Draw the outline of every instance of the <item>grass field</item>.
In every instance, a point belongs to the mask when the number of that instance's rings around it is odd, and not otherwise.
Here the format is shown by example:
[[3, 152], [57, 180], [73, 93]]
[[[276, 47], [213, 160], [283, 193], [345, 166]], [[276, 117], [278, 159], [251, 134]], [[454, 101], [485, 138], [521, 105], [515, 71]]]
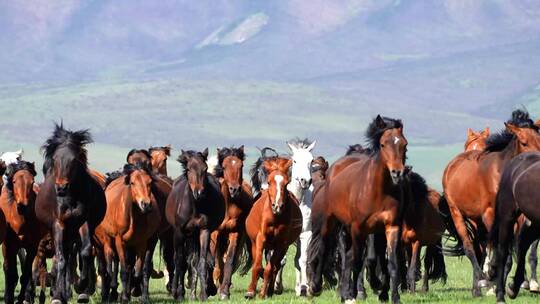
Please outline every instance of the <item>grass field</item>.
[[[472, 298], [470, 290], [472, 275], [470, 263], [467, 258], [448, 258], [447, 256], [446, 261], [448, 276], [448, 281], [445, 286], [440, 283], [430, 284], [430, 292], [416, 294], [402, 293], [402, 302], [407, 303], [439, 303], [443, 304], [468, 303], [495, 303], [495, 296], [485, 296], [481, 298]], [[284, 294], [270, 298], [272, 299], [248, 301], [243, 297], [250, 279], [250, 273], [243, 277], [236, 275], [233, 278], [233, 286], [231, 289], [231, 299], [224, 303], [340, 303], [340, 298], [336, 290], [325, 290], [321, 296], [316, 298], [301, 298], [296, 296], [294, 292], [295, 274], [292, 261], [296, 247], [290, 247], [288, 254], [288, 261], [284, 275], [284, 284], [285, 290]], [[164, 286], [165, 282], [163, 279], [151, 280], [151, 287], [150, 287], [152, 303], [172, 303], [174, 302], [167, 292]], [[521, 290], [519, 297], [515, 300], [508, 300], [508, 303], [538, 303], [540, 300], [540, 296], [532, 294], [525, 290]], [[368, 290], [368, 298], [364, 303], [378, 303], [377, 297]], [[0, 301], [3, 301], [4, 277], [3, 272], [0, 276]], [[158, 262], [159, 257], [157, 255], [154, 260], [155, 267], [159, 267], [164, 268], [164, 264]], [[100, 298], [97, 292], [92, 298], [92, 303], [100, 303]], [[211, 297], [209, 302], [220, 302], [217, 297]], [[421, 282], [417, 282], [417, 288], [421, 286]], [[187, 290], [185, 295], [189, 295], [189, 290]], [[138, 302], [134, 297], [133, 302]], [[259, 280], [259, 288], [261, 284], [261, 280]]]

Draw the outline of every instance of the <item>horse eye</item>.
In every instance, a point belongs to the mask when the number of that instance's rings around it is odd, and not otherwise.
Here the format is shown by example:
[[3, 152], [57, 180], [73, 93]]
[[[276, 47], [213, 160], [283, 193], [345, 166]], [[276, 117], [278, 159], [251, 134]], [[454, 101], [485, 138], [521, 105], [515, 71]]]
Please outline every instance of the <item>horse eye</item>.
[[381, 144], [381, 148], [384, 148], [386, 146], [383, 144]]

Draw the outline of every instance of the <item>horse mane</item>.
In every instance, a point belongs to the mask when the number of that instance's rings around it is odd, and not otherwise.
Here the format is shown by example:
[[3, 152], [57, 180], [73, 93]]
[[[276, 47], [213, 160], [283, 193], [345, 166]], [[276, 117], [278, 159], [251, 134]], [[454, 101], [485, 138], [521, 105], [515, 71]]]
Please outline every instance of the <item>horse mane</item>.
[[4, 161], [0, 159], [0, 176], [4, 175], [4, 174], [6, 171], [7, 167]]
[[324, 157], [320, 156], [317, 156], [312, 162], [311, 171], [312, 173], [320, 171], [322, 171], [325, 176], [325, 174], [329, 167], [329, 164]]
[[148, 149], [149, 154], [150, 154], [155, 151], [164, 151], [167, 156], [170, 156], [171, 154], [171, 147], [169, 146], [153, 146]]
[[85, 149], [85, 145], [93, 142], [91, 135], [88, 129], [73, 131], [67, 130], [63, 127], [63, 123], [59, 124], [55, 123], [55, 128], [51, 137], [48, 138], [41, 148], [45, 159], [43, 166], [43, 170], [44, 176], [53, 167], [53, 158], [54, 154], [59, 147], [63, 145], [67, 146], [77, 157], [78, 160], [82, 163], [85, 168], [87, 167], [87, 150]]
[[145, 149], [133, 149], [129, 151], [126, 157], [126, 163], [129, 159], [129, 157], [133, 155], [133, 154], [140, 153], [144, 154], [150, 161], [152, 158], [149, 151]]
[[301, 149], [306, 149], [314, 142], [306, 138], [302, 139], [298, 137], [296, 137], [286, 142], [296, 148]]
[[274, 159], [279, 157], [279, 155], [275, 149], [269, 147], [265, 147], [262, 149], [260, 149], [261, 155], [253, 165], [250, 170], [250, 174], [253, 191], [253, 197], [256, 197], [260, 192], [263, 180], [266, 180], [267, 174], [268, 174], [264, 168], [263, 164], [265, 160]]
[[349, 156], [355, 154], [370, 154], [369, 150], [364, 148], [361, 144], [352, 144], [354, 145], [349, 145], [345, 154], [345, 156]]
[[115, 171], [106, 173], [105, 175], [106, 175], [105, 187], [109, 186], [110, 182], [111, 183], [118, 178], [124, 175], [122, 170], [117, 170]]
[[151, 169], [149, 164], [145, 162], [136, 162], [135, 164], [131, 164], [129, 163], [125, 164], [121, 171], [119, 170], [108, 173], [106, 173], [106, 186], [107, 186], [112, 182], [117, 179], [124, 176], [128, 176], [133, 172], [137, 170], [141, 170], [148, 174], [150, 177], [151, 175], [152, 180], [154, 180], [154, 176]]
[[428, 194], [429, 194], [429, 190], [425, 179], [419, 174], [411, 171], [408, 175], [408, 181], [411, 188], [413, 201], [414, 205], [415, 205], [419, 204], [417, 203], [423, 200], [427, 200]]
[[183, 171], [182, 175], [186, 177], [187, 171], [187, 167], [188, 159], [194, 157], [198, 157], [202, 159], [202, 161], [206, 163], [207, 159], [207, 156], [200, 152], [192, 150], [188, 150], [186, 151], [182, 151], [182, 153], [178, 156], [177, 161], [182, 165]]
[[218, 161], [217, 164], [214, 169], [214, 175], [217, 177], [223, 177], [223, 170], [222, 164], [226, 157], [231, 156], [235, 156], [242, 160], [243, 162], [245, 159], [245, 154], [243, 149], [241, 148], [230, 147], [230, 148], [225, 147], [225, 148], [218, 149], [218, 153], [217, 157]]
[[[515, 135], [505, 129], [504, 130], [491, 134], [486, 140], [486, 148], [483, 150], [486, 152], [496, 152], [504, 150], [510, 143], [514, 139]], [[512, 112], [512, 117], [506, 122], [520, 128], [530, 128], [538, 131], [538, 127], [534, 123], [526, 109], [517, 109]]]
[[8, 165], [6, 170], [7, 176], [7, 181], [6, 185], [9, 192], [10, 196], [12, 195], [13, 185], [13, 178], [14, 176], [18, 171], [25, 170], [29, 172], [35, 177], [37, 173], [35, 169], [35, 163], [21, 160], [19, 162]]
[[377, 155], [380, 151], [380, 140], [383, 134], [386, 130], [398, 128], [402, 128], [403, 124], [401, 120], [382, 116], [378, 115], [369, 125], [367, 129], [365, 134], [367, 141], [367, 149], [371, 155]]

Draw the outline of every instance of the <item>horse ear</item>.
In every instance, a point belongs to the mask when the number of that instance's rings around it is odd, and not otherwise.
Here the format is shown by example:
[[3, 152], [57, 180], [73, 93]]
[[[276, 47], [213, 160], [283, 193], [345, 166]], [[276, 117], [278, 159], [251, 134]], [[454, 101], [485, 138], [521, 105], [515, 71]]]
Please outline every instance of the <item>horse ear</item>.
[[316, 144], [317, 141], [315, 140], [308, 146], [307, 150], [311, 152], [314, 148]]
[[294, 153], [294, 152], [296, 149], [293, 145], [288, 142], [286, 142], [287, 146], [289, 147], [290, 151]]
[[35, 162], [33, 162], [29, 163], [29, 164], [31, 168], [31, 172], [34, 177], [38, 174], [37, 173], [35, 169]]
[[384, 129], [386, 126], [386, 124], [384, 120], [380, 115], [381, 114], [377, 115], [376, 120], [375, 118], [376, 126], [380, 129]]
[[469, 138], [475, 135], [474, 131], [470, 128], [468, 128], [467, 131], [467, 137]]
[[16, 152], [19, 156], [18, 157], [17, 159], [20, 160], [22, 159], [24, 152], [23, 148], [20, 149], [20, 150]]
[[165, 153], [167, 156], [170, 156], [171, 152], [172, 149], [170, 144], [168, 144], [168, 145], [164, 147]]
[[126, 185], [130, 185], [130, 174], [126, 174], [124, 178], [124, 184]]
[[206, 161], [208, 157], [209, 152], [208, 148], [205, 148], [202, 153], [201, 153], [205, 160]]
[[244, 145], [242, 145], [237, 149], [240, 150], [243, 154], [245, 152], [244, 149]]
[[[482, 132], [487, 136], [491, 135], [490, 134], [490, 129], [489, 127], [485, 127], [484, 131]], [[539, 123], [540, 121], [540, 120], [538, 121]]]
[[521, 132], [520, 128], [514, 125], [509, 123], [505, 123], [506, 130], [511, 133], [515, 135], [519, 138], [519, 135]]
[[535, 126], [540, 128], [540, 119], [535, 122]]
[[180, 155], [179, 155], [177, 160], [181, 163], [186, 163], [187, 161], [187, 159], [185, 155], [185, 152], [182, 148], [181, 151]]

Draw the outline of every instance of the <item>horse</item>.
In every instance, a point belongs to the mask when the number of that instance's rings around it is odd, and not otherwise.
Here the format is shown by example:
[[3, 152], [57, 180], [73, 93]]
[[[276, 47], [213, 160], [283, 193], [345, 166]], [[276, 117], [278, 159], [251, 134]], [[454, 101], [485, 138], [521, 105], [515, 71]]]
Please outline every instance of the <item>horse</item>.
[[513, 158], [523, 152], [540, 150], [540, 136], [538, 129], [525, 110], [515, 110], [509, 120], [505, 123], [506, 129], [499, 133], [493, 134], [487, 139], [486, 149], [482, 151], [472, 151], [461, 153], [450, 161], [444, 172], [443, 179], [443, 187], [447, 204], [457, 231], [459, 241], [458, 245], [462, 246], [473, 267], [473, 276], [472, 293], [473, 297], [481, 296], [480, 288], [488, 285], [481, 267], [486, 255], [485, 251], [487, 244], [487, 235], [492, 228], [495, 215], [495, 200], [501, 173], [505, 165]]
[[416, 281], [421, 248], [426, 246], [426, 252], [424, 258], [424, 267], [422, 291], [426, 293], [429, 289], [429, 280], [436, 281], [440, 279], [445, 284], [447, 277], [442, 249], [442, 236], [446, 227], [444, 222], [440, 215], [438, 206], [442, 196], [435, 190], [428, 187], [423, 177], [415, 172], [409, 172], [407, 180], [411, 190], [411, 200], [405, 213], [402, 234], [402, 240], [404, 249], [407, 254], [407, 273], [406, 278], [408, 290], [412, 293], [416, 292]]
[[162, 215], [152, 191], [152, 186], [154, 179], [151, 168], [148, 163], [139, 162], [135, 164], [125, 164], [121, 176], [110, 182], [105, 191], [107, 202], [107, 210], [104, 218], [96, 230], [96, 235], [102, 235], [103, 250], [106, 266], [102, 264], [101, 269], [107, 269], [107, 273], [102, 274], [102, 301], [109, 301], [109, 283], [111, 279], [116, 280], [112, 271], [114, 260], [113, 252], [117, 253], [120, 264], [120, 272], [123, 288], [121, 299], [124, 303], [130, 300], [132, 288], [142, 279], [142, 301], [146, 303], [149, 299], [149, 280], [151, 268], [150, 260], [147, 256], [150, 240], [156, 236], [161, 220]]
[[[183, 300], [185, 295], [184, 280], [189, 255], [195, 256], [198, 252], [198, 257], [194, 258], [198, 261], [196, 274], [199, 278], [201, 288], [199, 296], [200, 300], [206, 300], [209, 295], [215, 295], [217, 291], [210, 272], [209, 265], [212, 261], [209, 252], [210, 234], [217, 229], [224, 219], [225, 213], [225, 201], [221, 193], [219, 181], [213, 176], [207, 172], [207, 166], [208, 148], [201, 152], [182, 150], [178, 160], [183, 166], [183, 174], [175, 180], [170, 194], [167, 199], [166, 210], [167, 221], [172, 225], [174, 232], [174, 254], [175, 266], [172, 287], [172, 294], [175, 300]], [[196, 289], [192, 284], [192, 293]]]
[[212, 233], [212, 240], [215, 244], [214, 248], [216, 260], [214, 271], [214, 278], [219, 284], [218, 292], [222, 300], [229, 298], [232, 275], [240, 263], [241, 248], [244, 246], [246, 235], [245, 220], [251, 209], [253, 202], [250, 186], [243, 180], [243, 164], [245, 159], [244, 146], [237, 148], [234, 147], [218, 149], [217, 153], [218, 157], [218, 161], [215, 171], [215, 176], [219, 179], [221, 192], [225, 200], [226, 209], [225, 216], [223, 221], [216, 231]]
[[[495, 212], [495, 219], [490, 238], [496, 248], [497, 272], [497, 286], [496, 291], [498, 303], [505, 303], [505, 292], [513, 299], [517, 297], [520, 287], [524, 280], [525, 262], [526, 254], [531, 243], [540, 237], [540, 207], [539, 203], [540, 193], [537, 189], [540, 163], [540, 152], [526, 152], [517, 156], [509, 162], [502, 173], [496, 197]], [[514, 227], [518, 218], [522, 213], [530, 221], [530, 225], [523, 225], [518, 234], [516, 250], [517, 264], [513, 281], [505, 289], [506, 277], [509, 270], [504, 267], [508, 258], [514, 235]]]
[[322, 156], [318, 156], [312, 161], [311, 170], [311, 176], [312, 182], [314, 185], [322, 183], [326, 178], [326, 172], [329, 168], [329, 164], [327, 160], [323, 157]]
[[43, 167], [45, 179], [37, 196], [35, 207], [36, 217], [52, 231], [55, 245], [56, 272], [57, 276], [52, 302], [54, 304], [66, 303], [69, 299], [71, 294], [71, 274], [67, 267], [75, 260], [74, 251], [78, 249], [81, 262], [81, 276], [74, 286], [79, 293], [78, 302], [89, 302], [90, 276], [93, 267], [92, 238], [95, 229], [105, 216], [106, 204], [104, 192], [99, 183], [88, 173], [86, 144], [92, 142], [89, 130], [72, 131], [65, 129], [62, 124], [55, 124], [55, 130], [42, 147], [45, 160]]
[[128, 153], [126, 157], [126, 163], [133, 164], [140, 162], [150, 164], [152, 159], [152, 157], [147, 149], [133, 149], [128, 152]]
[[[313, 188], [311, 174], [312, 176], [312, 164], [314, 157], [311, 151], [315, 148], [316, 141], [311, 141], [308, 139], [295, 138], [288, 141], [287, 145], [290, 151], [290, 156], [293, 161], [291, 168], [291, 179], [287, 186], [287, 190], [294, 195], [299, 202], [299, 206], [302, 214], [302, 231], [299, 238], [296, 242], [297, 250], [295, 257], [296, 278], [295, 291], [297, 296], [307, 296], [307, 275], [306, 271], [307, 265], [307, 247], [311, 238], [311, 220], [310, 222], [312, 200]], [[276, 286], [282, 288], [282, 273], [284, 266], [283, 264], [276, 279]]]
[[[257, 176], [260, 171], [266, 177], [264, 181], [267, 185], [266, 189], [262, 189], [259, 197], [254, 204], [246, 220], [246, 230], [251, 243], [251, 256], [253, 260], [252, 275], [245, 298], [250, 299], [255, 297], [257, 283], [259, 276], [263, 275], [263, 284], [259, 294], [262, 299], [273, 295], [274, 283], [279, 270], [282, 266], [282, 261], [289, 246], [297, 240], [302, 230], [302, 214], [299, 207], [299, 202], [287, 188], [289, 181], [289, 170], [293, 161], [287, 158], [279, 157], [269, 157], [262, 161], [262, 168], [253, 171]], [[265, 250], [268, 254], [267, 263], [263, 273], [262, 260]], [[261, 164], [260, 160], [256, 164]]]
[[[383, 226], [387, 242], [388, 268], [391, 278], [392, 302], [399, 303], [398, 287], [399, 283], [397, 254], [405, 202], [402, 185], [404, 178], [407, 140], [403, 134], [403, 126], [402, 121], [378, 115], [369, 125], [366, 133], [369, 143], [368, 153], [359, 153], [346, 157], [332, 165], [329, 170], [326, 183], [317, 196], [324, 195], [319, 199], [314, 200], [312, 210], [312, 238], [308, 251], [308, 276], [310, 280], [309, 293], [315, 295], [320, 295], [322, 284], [322, 272], [330, 251], [327, 245], [332, 244], [332, 232], [338, 223], [344, 226], [350, 238], [346, 245], [346, 258], [342, 274], [340, 294], [343, 301], [352, 302], [356, 296], [354, 292], [358, 276], [356, 271], [352, 282], [350, 276], [351, 268], [360, 269], [363, 262], [363, 248], [368, 235], [379, 231]], [[387, 300], [389, 289], [385, 288], [379, 296], [379, 300]], [[333, 167], [344, 167], [333, 174]]]
[[40, 240], [45, 233], [46, 229], [36, 218], [34, 210], [36, 195], [34, 191], [34, 180], [36, 173], [34, 163], [27, 162], [21, 160], [8, 166], [7, 182], [0, 197], [0, 206], [3, 212], [7, 226], [5, 243], [3, 245], [5, 282], [4, 299], [6, 303], [14, 303], [14, 293], [18, 277], [16, 255], [22, 247], [26, 250], [26, 257], [23, 265], [21, 265], [21, 287], [17, 302], [27, 301], [32, 303], [34, 299], [34, 286], [31, 280], [32, 276], [32, 262], [37, 252], [37, 246]]
[[149, 147], [148, 151], [151, 157], [151, 165], [153, 170], [155, 174], [159, 174], [163, 176], [168, 176], [167, 171], [167, 160], [171, 153], [171, 145], [161, 146]]
[[468, 127], [467, 134], [467, 138], [464, 147], [465, 152], [476, 150], [477, 150], [481, 151], [485, 149], [486, 145], [486, 141], [490, 134], [490, 130], [488, 126], [484, 130], [476, 132]]

